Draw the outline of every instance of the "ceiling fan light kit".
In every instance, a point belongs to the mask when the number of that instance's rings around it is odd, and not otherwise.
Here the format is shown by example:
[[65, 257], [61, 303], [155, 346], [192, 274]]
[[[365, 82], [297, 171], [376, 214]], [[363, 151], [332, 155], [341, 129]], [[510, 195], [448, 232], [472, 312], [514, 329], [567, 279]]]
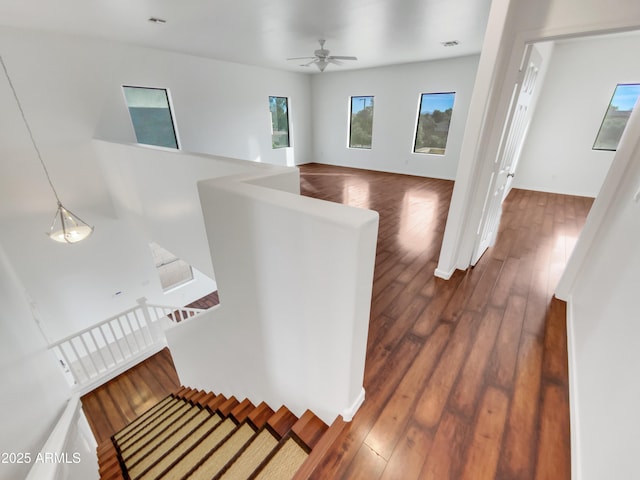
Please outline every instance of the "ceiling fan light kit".
[[308, 62], [300, 65], [306, 67], [315, 64], [320, 72], [324, 72], [328, 64], [342, 65], [342, 61], [347, 60], [357, 60], [357, 57], [353, 56], [338, 56], [330, 55], [330, 51], [324, 48], [325, 40], [323, 39], [319, 39], [320, 49], [315, 50], [313, 56], [307, 57], [297, 57], [287, 58], [287, 60], [309, 60]]

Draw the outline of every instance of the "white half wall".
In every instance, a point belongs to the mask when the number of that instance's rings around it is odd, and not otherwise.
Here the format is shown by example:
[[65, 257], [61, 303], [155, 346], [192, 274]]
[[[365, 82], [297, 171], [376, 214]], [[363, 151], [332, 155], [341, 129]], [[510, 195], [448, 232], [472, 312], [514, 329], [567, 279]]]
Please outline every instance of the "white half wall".
[[[464, 128], [479, 57], [475, 55], [450, 59], [386, 67], [340, 72], [327, 72], [312, 77], [313, 108], [313, 130], [314, 160], [320, 163], [446, 179], [454, 179], [457, 168]], [[413, 153], [414, 139], [421, 93], [456, 92], [446, 151], [444, 155], [421, 154]], [[372, 146], [371, 150], [348, 148], [350, 96], [374, 96], [374, 109]]]
[[348, 421], [362, 400], [364, 371], [378, 222], [378, 213], [297, 195], [298, 172], [256, 172], [200, 182], [199, 189], [221, 303], [219, 307], [168, 329], [166, 335], [181, 382], [188, 385], [242, 398], [246, 397], [256, 404], [263, 400], [276, 409], [284, 404], [298, 416], [310, 409], [329, 424], [341, 413]]
[[620, 83], [640, 83], [640, 63], [636, 61], [636, 52], [640, 46], [640, 35], [613, 36], [600, 36], [556, 42], [554, 52], [533, 120], [531, 124], [513, 186], [519, 188], [556, 193], [596, 197], [612, 161], [615, 152], [593, 150], [592, 147], [616, 85]]

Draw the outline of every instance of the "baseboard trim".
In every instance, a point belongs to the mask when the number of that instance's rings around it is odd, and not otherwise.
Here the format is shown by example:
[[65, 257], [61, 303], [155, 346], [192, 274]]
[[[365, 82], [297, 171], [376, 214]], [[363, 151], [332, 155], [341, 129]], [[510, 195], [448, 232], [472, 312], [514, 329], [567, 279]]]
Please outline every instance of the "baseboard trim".
[[365, 399], [365, 390], [363, 386], [360, 393], [352, 405], [343, 411], [341, 414], [345, 422], [350, 422], [360, 407], [363, 403]]
[[455, 268], [451, 269], [450, 271], [446, 271], [439, 268], [436, 268], [434, 274], [437, 277], [445, 280], [449, 280], [452, 276], [455, 271]]
[[571, 295], [567, 302], [567, 337], [568, 359], [569, 389], [570, 427], [571, 435], [571, 476], [572, 480], [582, 480], [580, 456], [579, 414], [577, 380], [577, 368], [574, 327], [575, 323], [574, 314]]

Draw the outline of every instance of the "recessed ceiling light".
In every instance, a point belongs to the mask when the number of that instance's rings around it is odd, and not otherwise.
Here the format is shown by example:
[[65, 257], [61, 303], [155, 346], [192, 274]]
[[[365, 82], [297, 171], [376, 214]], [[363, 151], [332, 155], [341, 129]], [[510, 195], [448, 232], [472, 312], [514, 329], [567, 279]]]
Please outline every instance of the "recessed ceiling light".
[[451, 47], [459, 45], [459, 41], [456, 40], [453, 40], [449, 41], [441, 42], [442, 45], [446, 47]]
[[166, 20], [156, 17], [150, 17], [148, 20], [149, 22], [159, 24], [165, 24], [166, 22]]

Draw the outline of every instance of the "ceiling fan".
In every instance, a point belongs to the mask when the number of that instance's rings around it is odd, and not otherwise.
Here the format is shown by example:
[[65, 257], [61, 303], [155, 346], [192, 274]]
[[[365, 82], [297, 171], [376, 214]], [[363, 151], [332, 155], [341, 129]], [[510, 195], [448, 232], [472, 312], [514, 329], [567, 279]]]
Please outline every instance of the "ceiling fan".
[[320, 71], [323, 72], [328, 64], [342, 65], [342, 60], [357, 60], [357, 57], [353, 56], [335, 56], [331, 55], [329, 50], [324, 49], [325, 39], [319, 39], [320, 49], [314, 50], [314, 56], [306, 57], [299, 57], [287, 58], [287, 60], [309, 60], [308, 62], [300, 65], [306, 67], [315, 64]]

